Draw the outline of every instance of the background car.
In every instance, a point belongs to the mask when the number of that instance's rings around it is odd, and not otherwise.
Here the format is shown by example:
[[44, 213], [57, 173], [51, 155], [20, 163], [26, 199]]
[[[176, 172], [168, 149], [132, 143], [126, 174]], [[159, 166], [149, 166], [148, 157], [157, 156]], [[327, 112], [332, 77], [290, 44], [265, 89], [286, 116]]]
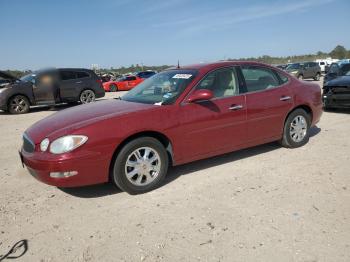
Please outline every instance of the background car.
[[133, 88], [143, 81], [144, 79], [137, 76], [130, 75], [128, 76], [122, 77], [118, 79], [115, 81], [111, 81], [103, 83], [103, 87], [105, 91], [109, 92], [120, 91], [127, 91]]
[[313, 62], [306, 62], [302, 63], [294, 63], [288, 66], [286, 69], [287, 72], [295, 76], [299, 79], [309, 79], [311, 78], [317, 81], [320, 79], [321, 73], [321, 69], [318, 64], [319, 63]]
[[27, 75], [19, 79], [12, 77], [2, 73], [0, 75], [3, 79], [7, 79], [9, 83], [0, 85], [0, 109], [15, 114], [27, 113], [32, 105], [52, 105], [60, 103], [80, 102], [85, 104], [92, 102], [97, 98], [103, 97], [105, 94], [104, 90], [102, 86], [102, 82], [96, 74], [92, 70], [84, 69], [63, 68], [61, 69], [52, 69], [37, 71]]
[[327, 82], [342, 76], [348, 75], [350, 71], [350, 63], [348, 62], [340, 63], [342, 62], [338, 62], [336, 63], [332, 63], [327, 73], [324, 78], [324, 84], [328, 83]]
[[[317, 84], [301, 81], [274, 67], [259, 63], [249, 62], [219, 62], [208, 64], [200, 64], [166, 70], [143, 82], [119, 99], [107, 100], [85, 106], [66, 109], [38, 122], [24, 132], [21, 156], [24, 164], [35, 178], [47, 184], [63, 187], [70, 187], [101, 183], [111, 181], [117, 186], [128, 193], [135, 194], [147, 192], [159, 186], [166, 175], [169, 165], [178, 165], [273, 141], [279, 141], [284, 147], [293, 148], [305, 145], [308, 141], [311, 127], [319, 121], [322, 113], [321, 90]], [[102, 135], [108, 129], [108, 135]]]
[[350, 108], [350, 69], [346, 74], [338, 77], [332, 80], [327, 81], [325, 85], [323, 87], [323, 98], [322, 96], [324, 107], [325, 109], [336, 108]]
[[138, 72], [136, 75], [137, 77], [145, 79], [150, 77], [156, 74], [156, 72], [154, 71], [141, 71], [143, 72]]

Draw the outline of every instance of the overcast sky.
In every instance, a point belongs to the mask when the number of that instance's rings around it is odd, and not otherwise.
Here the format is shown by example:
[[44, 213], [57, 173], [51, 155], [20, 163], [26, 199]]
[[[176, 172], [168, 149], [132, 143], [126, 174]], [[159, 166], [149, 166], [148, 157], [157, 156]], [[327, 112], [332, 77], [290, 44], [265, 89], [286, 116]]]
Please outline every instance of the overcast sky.
[[91, 64], [97, 64], [101, 67], [116, 67], [142, 63], [146, 65], [176, 64], [178, 59], [183, 64], [212, 61], [227, 58], [235, 58], [257, 56], [266, 54], [276, 56], [312, 53], [319, 51], [331, 51], [338, 43], [350, 49], [350, 36], [349, 32], [350, 18], [350, 0], [268, 0], [264, 1], [200, 0], [111, 0], [89, 1], [80, 0], [36, 1], [0, 0], [0, 22], [1, 26], [0, 47], [0, 69], [38, 69], [44, 67], [91, 67]]

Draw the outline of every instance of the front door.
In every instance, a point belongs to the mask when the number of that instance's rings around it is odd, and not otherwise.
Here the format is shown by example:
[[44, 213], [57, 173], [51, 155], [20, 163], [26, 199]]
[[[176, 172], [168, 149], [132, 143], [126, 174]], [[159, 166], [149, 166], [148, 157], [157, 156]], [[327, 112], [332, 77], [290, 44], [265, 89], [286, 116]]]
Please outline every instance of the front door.
[[246, 84], [247, 128], [247, 138], [249, 142], [258, 144], [263, 143], [277, 137], [281, 136], [283, 131], [284, 121], [286, 116], [293, 106], [293, 96], [288, 84], [288, 77], [269, 68], [257, 66], [248, 66], [242, 67], [242, 71]]
[[41, 73], [36, 76], [33, 81], [33, 92], [36, 104], [55, 104], [55, 95], [57, 87], [57, 81], [56, 74], [53, 72], [44, 72], [46, 73]]
[[188, 161], [211, 156], [221, 153], [232, 151], [240, 145], [245, 143], [246, 137], [246, 111], [245, 96], [240, 93], [239, 83], [236, 70], [235, 68], [223, 68], [210, 73], [199, 83], [195, 89], [207, 89], [212, 91], [215, 97], [209, 101], [190, 103], [185, 102], [180, 106], [178, 114], [180, 120], [178, 133], [181, 135], [179, 152], [184, 152], [180, 158], [188, 160]]

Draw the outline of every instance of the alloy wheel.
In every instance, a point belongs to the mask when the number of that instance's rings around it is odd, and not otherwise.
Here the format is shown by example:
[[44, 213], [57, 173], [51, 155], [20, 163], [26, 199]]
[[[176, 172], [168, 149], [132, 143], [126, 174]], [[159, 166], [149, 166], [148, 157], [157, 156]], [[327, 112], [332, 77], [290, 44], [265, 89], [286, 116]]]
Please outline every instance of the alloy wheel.
[[143, 186], [147, 185], [151, 183], [156, 179], [159, 174], [161, 166], [161, 159], [159, 155], [153, 148], [147, 147], [142, 147], [135, 150], [130, 154], [128, 156], [125, 165], [125, 173], [128, 181], [134, 185], [139, 186]]
[[93, 91], [91, 90], [85, 90], [81, 93], [80, 100], [83, 104], [85, 104], [95, 101], [95, 95]]
[[23, 98], [19, 97], [15, 97], [11, 102], [10, 105], [12, 110], [16, 112], [17, 113], [21, 113], [26, 111], [27, 110], [27, 106], [28, 106], [26, 102]]
[[307, 133], [307, 122], [304, 116], [298, 115], [292, 121], [290, 127], [290, 136], [293, 141], [297, 143], [301, 142], [305, 137]]

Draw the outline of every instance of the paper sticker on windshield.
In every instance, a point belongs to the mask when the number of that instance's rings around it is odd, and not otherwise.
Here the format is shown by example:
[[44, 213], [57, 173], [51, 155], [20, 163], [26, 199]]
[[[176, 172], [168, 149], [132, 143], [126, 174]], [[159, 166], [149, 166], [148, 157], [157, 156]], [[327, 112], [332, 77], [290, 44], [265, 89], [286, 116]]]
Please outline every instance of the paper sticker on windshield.
[[171, 78], [180, 79], [188, 79], [193, 76], [191, 75], [193, 74], [177, 74], [175, 75]]

